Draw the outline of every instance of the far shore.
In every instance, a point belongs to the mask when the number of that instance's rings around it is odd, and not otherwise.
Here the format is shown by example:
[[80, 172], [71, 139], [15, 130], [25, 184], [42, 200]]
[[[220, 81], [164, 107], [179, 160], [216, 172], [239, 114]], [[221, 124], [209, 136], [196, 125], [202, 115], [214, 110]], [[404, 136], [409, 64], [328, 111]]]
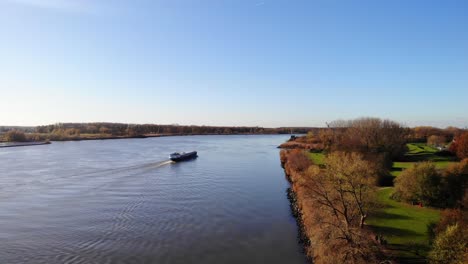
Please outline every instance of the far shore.
[[22, 142], [0, 142], [0, 148], [12, 147], [33, 146], [51, 144], [51, 142], [79, 141], [100, 140], [123, 139], [143, 138], [160, 137], [186, 136], [202, 136], [223, 135], [227, 136], [232, 135], [287, 135], [285, 134], [276, 134], [266, 133], [262, 134], [256, 133], [244, 133], [230, 134], [208, 133], [202, 134], [149, 134], [130, 136], [108, 136], [86, 137], [72, 137], [61, 140], [34, 141]]
[[38, 142], [0, 142], [0, 148], [15, 147], [31, 146], [44, 145], [51, 144], [50, 141], [42, 141]]

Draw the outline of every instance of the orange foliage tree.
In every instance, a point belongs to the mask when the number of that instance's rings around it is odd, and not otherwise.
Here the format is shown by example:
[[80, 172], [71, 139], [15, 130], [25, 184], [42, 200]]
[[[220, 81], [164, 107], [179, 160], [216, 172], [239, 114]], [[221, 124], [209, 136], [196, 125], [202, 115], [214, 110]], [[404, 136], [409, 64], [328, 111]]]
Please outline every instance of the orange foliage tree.
[[455, 142], [452, 144], [455, 144], [456, 155], [461, 159], [468, 158], [468, 132], [466, 132], [464, 133], [455, 139]]

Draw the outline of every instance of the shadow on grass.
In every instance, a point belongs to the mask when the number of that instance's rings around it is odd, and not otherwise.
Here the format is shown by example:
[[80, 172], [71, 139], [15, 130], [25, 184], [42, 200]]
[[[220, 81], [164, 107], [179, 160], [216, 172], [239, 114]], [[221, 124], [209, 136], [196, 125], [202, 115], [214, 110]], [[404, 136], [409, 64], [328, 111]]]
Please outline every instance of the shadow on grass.
[[[388, 203], [381, 203], [379, 206], [379, 207], [376, 213], [378, 213], [383, 212], [380, 210], [392, 208], [396, 208], [396, 206], [392, 204]], [[394, 200], [390, 198], [389, 197], [390, 201], [394, 201]]]
[[[380, 211], [374, 213], [374, 217], [379, 218], [389, 219], [396, 220], [404, 220], [411, 219], [413, 218], [404, 215], [396, 214], [385, 212]], [[386, 206], [386, 208], [394, 207], [389, 205], [390, 206]]]
[[419, 154], [415, 154], [405, 155], [405, 156], [402, 161], [405, 162], [412, 162], [425, 161], [430, 160], [436, 157], [434, 154], [428, 153], [417, 153]]
[[390, 244], [389, 247], [392, 250], [398, 251], [400, 256], [396, 256], [400, 263], [427, 263], [425, 257], [430, 249], [431, 248], [427, 245], [415, 243], [404, 244], [406, 245], [396, 244]]
[[394, 186], [394, 178], [396, 177], [390, 174], [388, 175], [384, 175], [379, 177], [378, 180], [378, 186], [385, 187], [390, 187]]
[[421, 153], [407, 154], [399, 161], [405, 162], [409, 162], [430, 161], [456, 161], [457, 159], [454, 155], [450, 155], [446, 154], [443, 152], [438, 153], [424, 152], [419, 152]]
[[[390, 243], [386, 246], [388, 250], [393, 251], [392, 255], [398, 260], [398, 263], [409, 263], [413, 264], [420, 263], [426, 263], [426, 256], [430, 248], [429, 246], [424, 244], [410, 242], [402, 244]], [[371, 226], [375, 233], [383, 235], [384, 238], [395, 237], [400, 237], [400, 238], [405, 236], [410, 237], [419, 234], [411, 230], [395, 228], [391, 227], [381, 227]]]
[[382, 234], [385, 237], [393, 236], [402, 237], [408, 237], [417, 236], [421, 234], [408, 229], [397, 228], [391, 227], [375, 226], [371, 226], [371, 228], [375, 230], [378, 234]]

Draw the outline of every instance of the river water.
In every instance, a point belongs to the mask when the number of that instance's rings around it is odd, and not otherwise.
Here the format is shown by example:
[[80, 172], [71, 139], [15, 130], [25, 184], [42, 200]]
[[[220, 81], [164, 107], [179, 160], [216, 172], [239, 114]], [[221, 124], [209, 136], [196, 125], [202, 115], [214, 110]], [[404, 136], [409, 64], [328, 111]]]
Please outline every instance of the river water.
[[[286, 194], [288, 185], [280, 165], [277, 146], [289, 137], [282, 135], [250, 136], [196, 136], [69, 142], [55, 142], [49, 145], [0, 149], [0, 263], [101, 263], [306, 263], [297, 241], [297, 227], [291, 214]], [[168, 162], [168, 154], [177, 150], [187, 151], [196, 150], [200, 153], [197, 159], [180, 163]]]

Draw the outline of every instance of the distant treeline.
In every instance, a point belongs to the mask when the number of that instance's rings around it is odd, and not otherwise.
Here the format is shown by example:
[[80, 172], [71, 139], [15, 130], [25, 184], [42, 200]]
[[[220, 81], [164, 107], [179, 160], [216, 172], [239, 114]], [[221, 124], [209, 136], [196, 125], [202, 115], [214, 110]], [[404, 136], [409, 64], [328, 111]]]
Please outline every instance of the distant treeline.
[[32, 133], [36, 131], [36, 127], [34, 126], [0, 126], [0, 133], [5, 133], [9, 131], [15, 130], [16, 131], [20, 131], [26, 133]]
[[109, 134], [118, 136], [131, 135], [160, 134], [279, 134], [300, 133], [306, 133], [314, 128], [306, 127], [292, 127], [270, 128], [242, 126], [238, 127], [220, 126], [207, 126], [185, 125], [170, 125], [148, 124], [134, 124], [112, 123], [61, 123], [57, 124], [36, 127], [34, 132], [41, 133], [52, 133], [57, 130], [76, 129], [82, 134]]
[[[132, 124], [99, 122], [93, 123], [59, 123], [48, 125], [34, 127], [8, 126], [0, 126], [0, 141], [8, 131], [17, 131], [25, 133], [27, 141], [50, 140], [66, 140], [89, 139], [123, 137], [130, 137], [160, 135], [208, 135], [219, 134], [223, 135], [242, 134], [304, 134], [309, 133], [318, 134], [322, 131], [327, 131], [327, 128], [304, 127], [286, 127], [272, 128], [241, 126], [209, 126], [181, 125], [173, 124], [169, 125], [151, 124]], [[427, 142], [429, 138], [436, 136], [445, 140], [450, 141], [467, 130], [455, 127], [439, 128], [427, 126], [418, 126], [420, 127], [408, 128], [408, 132], [405, 137], [408, 142]], [[349, 125], [345, 122], [335, 121], [329, 124], [331, 130], [340, 130]]]
[[0, 128], [0, 140], [9, 141], [13, 139], [22, 139], [21, 141], [66, 140], [99, 139], [129, 137], [157, 136], [174, 135], [210, 135], [257, 134], [304, 134], [310, 131], [316, 130], [318, 128], [304, 127], [289, 127], [271, 128], [240, 126], [239, 127], [217, 126], [173, 125], [145, 124], [135, 124], [113, 123], [100, 122], [98, 123], [62, 123], [33, 127], [4, 126]]
[[419, 126], [410, 129], [409, 138], [409, 142], [427, 142], [428, 138], [432, 136], [436, 136], [443, 137], [450, 141], [468, 130], [451, 126], [443, 129], [429, 126]]

